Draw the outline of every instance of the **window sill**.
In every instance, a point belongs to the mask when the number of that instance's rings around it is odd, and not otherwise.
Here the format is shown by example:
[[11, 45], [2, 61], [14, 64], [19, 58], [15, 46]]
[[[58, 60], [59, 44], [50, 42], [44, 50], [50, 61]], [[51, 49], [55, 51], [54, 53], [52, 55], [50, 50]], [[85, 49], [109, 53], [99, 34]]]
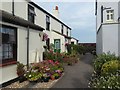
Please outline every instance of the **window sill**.
[[115, 21], [113, 20], [106, 20], [107, 23], [113, 23]]
[[6, 63], [0, 64], [0, 67], [3, 67], [15, 64], [17, 64], [17, 61], [10, 61], [12, 62], [8, 62]]

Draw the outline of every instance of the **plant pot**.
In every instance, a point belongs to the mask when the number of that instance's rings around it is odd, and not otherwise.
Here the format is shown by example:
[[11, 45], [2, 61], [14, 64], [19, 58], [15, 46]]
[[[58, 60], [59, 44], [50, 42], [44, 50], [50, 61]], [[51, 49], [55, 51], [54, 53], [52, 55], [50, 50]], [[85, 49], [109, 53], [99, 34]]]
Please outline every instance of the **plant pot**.
[[45, 82], [49, 82], [49, 78], [48, 77], [44, 77], [43, 80]]
[[57, 79], [61, 76], [55, 76], [55, 79]]
[[50, 80], [55, 80], [55, 77], [53, 76], [49, 77], [52, 79]]
[[72, 63], [68, 63], [68, 66], [72, 66]]
[[34, 81], [29, 80], [30, 83], [34, 83], [32, 84], [39, 82], [36, 80], [32, 80]]
[[19, 76], [19, 83], [21, 83], [27, 80], [26, 77], [22, 76]]

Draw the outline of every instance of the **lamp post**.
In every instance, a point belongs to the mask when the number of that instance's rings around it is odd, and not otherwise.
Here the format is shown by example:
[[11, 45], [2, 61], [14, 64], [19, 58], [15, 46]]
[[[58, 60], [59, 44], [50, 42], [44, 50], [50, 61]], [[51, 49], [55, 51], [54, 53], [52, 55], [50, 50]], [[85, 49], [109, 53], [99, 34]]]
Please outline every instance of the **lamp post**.
[[104, 8], [102, 4], [101, 9], [101, 23], [103, 23], [103, 11], [109, 9], [111, 9], [111, 7], [106, 8], [105, 6]]

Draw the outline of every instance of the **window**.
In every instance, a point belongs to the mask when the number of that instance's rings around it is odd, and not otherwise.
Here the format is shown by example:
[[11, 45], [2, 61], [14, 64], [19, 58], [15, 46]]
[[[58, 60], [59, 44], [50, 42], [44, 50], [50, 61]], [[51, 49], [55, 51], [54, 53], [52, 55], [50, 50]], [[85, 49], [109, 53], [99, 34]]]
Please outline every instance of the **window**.
[[71, 42], [72, 45], [74, 45], [74, 42]]
[[49, 51], [50, 49], [50, 39], [49, 37], [46, 41], [46, 44]]
[[63, 35], [63, 29], [64, 29], [63, 25], [61, 25], [61, 32]]
[[50, 30], [50, 17], [48, 16], [46, 16], [46, 30]]
[[68, 37], [68, 27], [66, 33], [67, 35]]
[[114, 19], [114, 11], [112, 10], [108, 10], [106, 11], [107, 13], [107, 21], [113, 21]]
[[17, 39], [16, 41], [17, 37], [17, 33], [16, 28], [5, 26], [1, 26], [3, 27], [0, 27], [1, 28], [0, 32], [2, 35], [2, 45], [1, 43], [0, 48], [2, 48], [2, 50], [0, 50], [0, 58], [2, 58], [2, 61], [0, 61], [1, 63], [0, 64], [4, 64], [10, 62], [18, 60], [17, 59]]
[[35, 15], [36, 15], [34, 9], [35, 8], [29, 5], [28, 6], [28, 21], [32, 22], [33, 23], [34, 23]]

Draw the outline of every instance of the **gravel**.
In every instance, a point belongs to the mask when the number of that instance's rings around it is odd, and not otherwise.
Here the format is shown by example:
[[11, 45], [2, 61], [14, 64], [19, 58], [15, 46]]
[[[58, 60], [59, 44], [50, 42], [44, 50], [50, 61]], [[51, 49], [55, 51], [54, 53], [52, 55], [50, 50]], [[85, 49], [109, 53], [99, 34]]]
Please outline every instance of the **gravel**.
[[10, 88], [50, 88], [57, 82], [59, 81], [57, 80], [60, 80], [64, 74], [58, 79], [54, 80], [49, 80], [49, 82], [44, 82], [32, 83], [28, 81], [25, 81], [21, 83], [19, 83], [19, 81], [13, 83], [1, 89]]

